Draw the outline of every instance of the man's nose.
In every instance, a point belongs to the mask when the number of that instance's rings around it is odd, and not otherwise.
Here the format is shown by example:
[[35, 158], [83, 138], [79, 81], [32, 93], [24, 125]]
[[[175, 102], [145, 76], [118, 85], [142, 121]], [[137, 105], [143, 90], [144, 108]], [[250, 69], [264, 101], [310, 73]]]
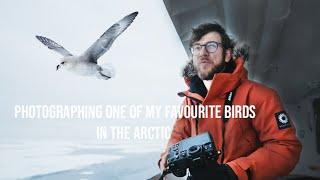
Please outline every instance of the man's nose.
[[208, 53], [205, 46], [202, 46], [200, 51], [199, 54], [200, 56], [207, 55], [208, 55]]

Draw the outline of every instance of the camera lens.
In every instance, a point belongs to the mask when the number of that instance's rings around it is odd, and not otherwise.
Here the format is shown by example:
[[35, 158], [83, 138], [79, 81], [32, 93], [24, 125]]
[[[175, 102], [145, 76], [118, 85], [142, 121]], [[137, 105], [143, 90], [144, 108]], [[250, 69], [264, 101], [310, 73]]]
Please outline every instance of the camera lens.
[[197, 145], [193, 145], [195, 146], [191, 146], [188, 151], [190, 152], [188, 153], [192, 155], [193, 154], [195, 154], [201, 151], [201, 147]]
[[178, 171], [173, 171], [173, 174], [178, 177], [182, 177], [186, 176], [186, 170], [176, 170]]

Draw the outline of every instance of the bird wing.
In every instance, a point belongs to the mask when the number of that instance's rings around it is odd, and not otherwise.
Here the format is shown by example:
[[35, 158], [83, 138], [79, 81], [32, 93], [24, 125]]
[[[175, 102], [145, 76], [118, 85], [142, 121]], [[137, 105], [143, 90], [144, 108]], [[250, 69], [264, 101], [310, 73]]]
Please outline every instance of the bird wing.
[[109, 29], [104, 32], [99, 39], [94, 42], [85, 52], [83, 55], [85, 56], [87, 60], [93, 62], [97, 63], [98, 58], [104, 54], [105, 52], [109, 50], [114, 41], [120, 34], [126, 30], [133, 21], [137, 15], [138, 13], [139, 12], [134, 12], [126, 16], [116, 23], [112, 25]]
[[64, 56], [72, 56], [72, 54], [62, 46], [50, 39], [42, 36], [36, 36], [37, 39], [46, 46], [50, 49], [55, 51]]

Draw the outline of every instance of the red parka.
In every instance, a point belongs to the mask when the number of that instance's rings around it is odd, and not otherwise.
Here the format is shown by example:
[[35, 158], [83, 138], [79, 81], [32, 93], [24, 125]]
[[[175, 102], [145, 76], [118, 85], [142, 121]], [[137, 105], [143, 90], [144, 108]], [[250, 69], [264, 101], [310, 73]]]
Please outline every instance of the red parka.
[[[239, 58], [236, 61], [236, 67], [233, 73], [217, 73], [214, 77], [210, 88], [207, 94], [204, 98], [200, 94], [187, 91], [182, 93], [185, 97], [183, 105], [191, 105], [195, 100], [204, 105], [220, 105], [224, 108], [225, 99], [227, 93], [235, 90], [235, 94], [232, 103], [234, 105], [255, 105], [255, 118], [250, 119], [238, 118], [230, 118], [225, 123], [221, 119], [211, 118], [202, 118], [197, 121], [196, 119], [184, 118], [177, 119], [173, 127], [172, 133], [167, 145], [166, 149], [177, 142], [185, 138], [206, 132], [211, 134], [216, 145], [217, 149], [223, 150], [223, 158], [219, 156], [218, 162], [228, 164], [236, 174], [239, 180], [246, 180], [250, 174], [252, 180], [275, 179], [276, 177], [288, 175], [293, 169], [299, 160], [300, 153], [302, 148], [301, 144], [297, 138], [294, 125], [286, 113], [278, 95], [275, 91], [265, 86], [247, 79], [247, 70], [243, 67], [244, 63], [243, 59]], [[167, 152], [163, 152], [161, 158], [165, 158]]]

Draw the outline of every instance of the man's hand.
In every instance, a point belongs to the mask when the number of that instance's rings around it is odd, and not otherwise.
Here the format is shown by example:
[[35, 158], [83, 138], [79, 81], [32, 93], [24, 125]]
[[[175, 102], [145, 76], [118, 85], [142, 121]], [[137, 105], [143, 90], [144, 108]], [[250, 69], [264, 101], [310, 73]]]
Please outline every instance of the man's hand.
[[214, 179], [221, 180], [237, 180], [237, 176], [236, 175], [233, 171], [228, 165], [224, 164], [210, 163], [207, 167], [203, 168], [204, 167], [194, 168], [190, 168], [189, 170], [192, 176], [191, 179], [194, 180], [216, 180]]
[[159, 160], [159, 164], [158, 164], [161, 171], [162, 173], [164, 171], [167, 166], [167, 159], [168, 153], [164, 153], [166, 154], [162, 155], [161, 159]]

